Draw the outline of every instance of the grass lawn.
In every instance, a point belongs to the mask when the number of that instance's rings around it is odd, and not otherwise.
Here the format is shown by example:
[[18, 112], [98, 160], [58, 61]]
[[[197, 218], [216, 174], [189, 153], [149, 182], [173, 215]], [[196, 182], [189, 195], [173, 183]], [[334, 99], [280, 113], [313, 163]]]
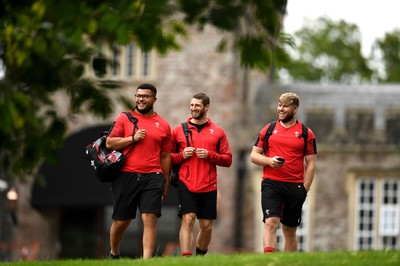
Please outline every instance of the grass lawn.
[[140, 259], [102, 260], [77, 259], [73, 260], [34, 261], [32, 262], [0, 262], [0, 266], [106, 266], [129, 265], [158, 266], [168, 266], [172, 265], [187, 266], [207, 265], [208, 266], [236, 265], [240, 266], [253, 265], [278, 266], [310, 266], [314, 265], [333, 266], [347, 265], [360, 266], [375, 266], [400, 265], [400, 251], [360, 251], [358, 252], [321, 252], [299, 253], [289, 253], [261, 254], [242, 254], [222, 255], [212, 254], [201, 257], [158, 257], [146, 260]]

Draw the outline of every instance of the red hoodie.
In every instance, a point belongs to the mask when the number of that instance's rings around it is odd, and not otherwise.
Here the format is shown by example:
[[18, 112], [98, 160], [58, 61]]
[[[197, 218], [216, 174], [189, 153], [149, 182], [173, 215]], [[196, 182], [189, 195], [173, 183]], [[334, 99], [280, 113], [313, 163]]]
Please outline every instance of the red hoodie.
[[[225, 132], [221, 127], [214, 123], [209, 118], [206, 125], [198, 132], [197, 128], [189, 123], [190, 117], [187, 122], [190, 133], [189, 138], [190, 146], [196, 148], [203, 148], [209, 151], [207, 159], [199, 159], [195, 154], [191, 157], [184, 160], [182, 152], [187, 145], [185, 134], [184, 136], [182, 125], [180, 124], [173, 129], [171, 137], [173, 151], [171, 152], [172, 162], [173, 165], [180, 164], [179, 179], [182, 182], [188, 187], [189, 191], [199, 193], [217, 190], [217, 166], [229, 167], [232, 162], [232, 156], [227, 138]], [[180, 147], [179, 153], [176, 153], [176, 149], [177, 143]]]

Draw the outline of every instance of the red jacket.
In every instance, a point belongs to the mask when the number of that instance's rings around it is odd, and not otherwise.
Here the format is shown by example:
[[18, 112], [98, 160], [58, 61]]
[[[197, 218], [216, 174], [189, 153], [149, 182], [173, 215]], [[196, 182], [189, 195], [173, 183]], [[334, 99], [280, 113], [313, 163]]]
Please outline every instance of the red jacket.
[[[214, 123], [209, 118], [206, 126], [198, 133], [196, 126], [189, 124], [190, 117], [187, 122], [190, 133], [189, 138], [190, 146], [196, 148], [203, 148], [208, 150], [208, 155], [207, 159], [200, 159], [195, 155], [185, 160], [182, 152], [187, 145], [185, 136], [181, 124], [180, 124], [173, 129], [171, 137], [173, 150], [171, 153], [172, 161], [172, 165], [181, 164], [179, 172], [179, 180], [185, 184], [188, 187], [189, 191], [199, 193], [213, 191], [217, 189], [217, 166], [229, 167], [232, 162], [232, 156], [227, 138], [225, 132], [221, 127]], [[179, 153], [176, 153], [177, 143], [180, 147]]]

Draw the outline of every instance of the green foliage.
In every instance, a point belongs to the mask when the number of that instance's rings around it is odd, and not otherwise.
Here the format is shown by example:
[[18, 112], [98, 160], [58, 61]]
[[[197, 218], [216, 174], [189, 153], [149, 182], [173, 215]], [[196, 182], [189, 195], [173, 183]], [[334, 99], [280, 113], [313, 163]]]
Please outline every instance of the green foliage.
[[[217, 28], [224, 31], [235, 33], [236, 38], [232, 45], [233, 49], [239, 52], [240, 58], [241, 66], [264, 71], [270, 66], [273, 61], [277, 60], [276, 49], [289, 41], [287, 38], [281, 38], [282, 22], [282, 16], [285, 12], [286, 8], [287, 0], [274, 0], [270, 1], [254, 0], [239, 1], [223, 0], [214, 1], [192, 0], [178, 0], [180, 6], [185, 15], [184, 20], [185, 23], [198, 25], [199, 29], [203, 29], [205, 25], [212, 25]], [[218, 47], [218, 51], [225, 51], [228, 47], [227, 40], [223, 39]]]
[[320, 18], [316, 21], [312, 21], [294, 34], [300, 42], [297, 46], [297, 50], [288, 61], [276, 66], [287, 70], [292, 78], [298, 80], [331, 82], [354, 83], [369, 82], [373, 74], [373, 70], [369, 67], [367, 58], [364, 57], [361, 52], [361, 36], [357, 26], [353, 24], [347, 23], [343, 20], [336, 22], [326, 18]]
[[[39, 162], [56, 162], [55, 151], [63, 145], [68, 116], [78, 113], [86, 113], [105, 118], [113, 109], [110, 91], [118, 100], [122, 97], [116, 92], [124, 83], [106, 80], [97, 81], [85, 76], [85, 70], [90, 65], [98, 75], [105, 76], [107, 66], [110, 62], [103, 55], [92, 62], [95, 53], [95, 45], [102, 42], [124, 45], [133, 40], [144, 52], [153, 49], [162, 54], [181, 48], [178, 41], [187, 37], [186, 30], [187, 25], [198, 25], [200, 29], [207, 25], [211, 25], [224, 32], [233, 33], [238, 36], [230, 46], [241, 54], [241, 62], [243, 66], [265, 70], [274, 61], [282, 56], [276, 56], [276, 51], [281, 52], [279, 35], [281, 28], [281, 17], [286, 7], [286, 0], [273, 0], [269, 1], [253, 0], [234, 1], [226, 0], [211, 1], [185, 0], [168, 1], [162, 0], [70, 0], [66, 1], [54, 0], [30, 0], [22, 1], [0, 0], [0, 65], [4, 72], [0, 74], [0, 116], [2, 123], [0, 130], [0, 178], [10, 179], [11, 175], [21, 178], [28, 172], [33, 171]], [[221, 51], [229, 47], [229, 39], [223, 39], [217, 48]], [[61, 111], [55, 98], [61, 96], [65, 98], [63, 105], [65, 110]], [[128, 103], [124, 98], [121, 102]]]
[[381, 39], [376, 40], [373, 49], [374, 53], [380, 54], [378, 58], [382, 62], [384, 70], [384, 77], [380, 77], [380, 81], [385, 82], [400, 82], [400, 30], [398, 29], [390, 33], [386, 33], [384, 37]]
[[[0, 130], [0, 177], [9, 179], [13, 173], [19, 178], [23, 177], [25, 172], [31, 172], [40, 161], [56, 162], [55, 151], [63, 145], [68, 116], [75, 113], [90, 113], [105, 118], [113, 109], [109, 91], [114, 91], [122, 86], [121, 82], [105, 80], [98, 81], [85, 77], [85, 68], [90, 64], [95, 51], [92, 45], [102, 40], [124, 45], [133, 38], [146, 50], [155, 49], [162, 53], [178, 46], [175, 37], [186, 34], [183, 25], [169, 18], [173, 11], [166, 1], [135, 1], [79, 1], [75, 0], [65, 1], [44, 0], [28, 1], [10, 1], [2, 0], [3, 9], [0, 15], [0, 58], [5, 71], [0, 82], [0, 115], [2, 123]], [[59, 111], [59, 107], [54, 99], [56, 93], [64, 95], [68, 110], [66, 114]], [[107, 63], [95, 65], [97, 73], [103, 73]]]

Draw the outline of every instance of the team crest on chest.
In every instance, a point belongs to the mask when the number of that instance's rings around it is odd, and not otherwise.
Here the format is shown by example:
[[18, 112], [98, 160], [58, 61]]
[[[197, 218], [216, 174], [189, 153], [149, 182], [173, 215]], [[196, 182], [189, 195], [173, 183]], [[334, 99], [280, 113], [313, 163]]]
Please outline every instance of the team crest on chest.
[[158, 123], [160, 122], [156, 122], [155, 124], [157, 128], [158, 128], [160, 124]]
[[297, 131], [294, 132], [294, 133], [296, 137], [299, 137], [300, 135], [301, 134]]
[[211, 129], [209, 130], [211, 135], [214, 134], [215, 130], [213, 129]]

